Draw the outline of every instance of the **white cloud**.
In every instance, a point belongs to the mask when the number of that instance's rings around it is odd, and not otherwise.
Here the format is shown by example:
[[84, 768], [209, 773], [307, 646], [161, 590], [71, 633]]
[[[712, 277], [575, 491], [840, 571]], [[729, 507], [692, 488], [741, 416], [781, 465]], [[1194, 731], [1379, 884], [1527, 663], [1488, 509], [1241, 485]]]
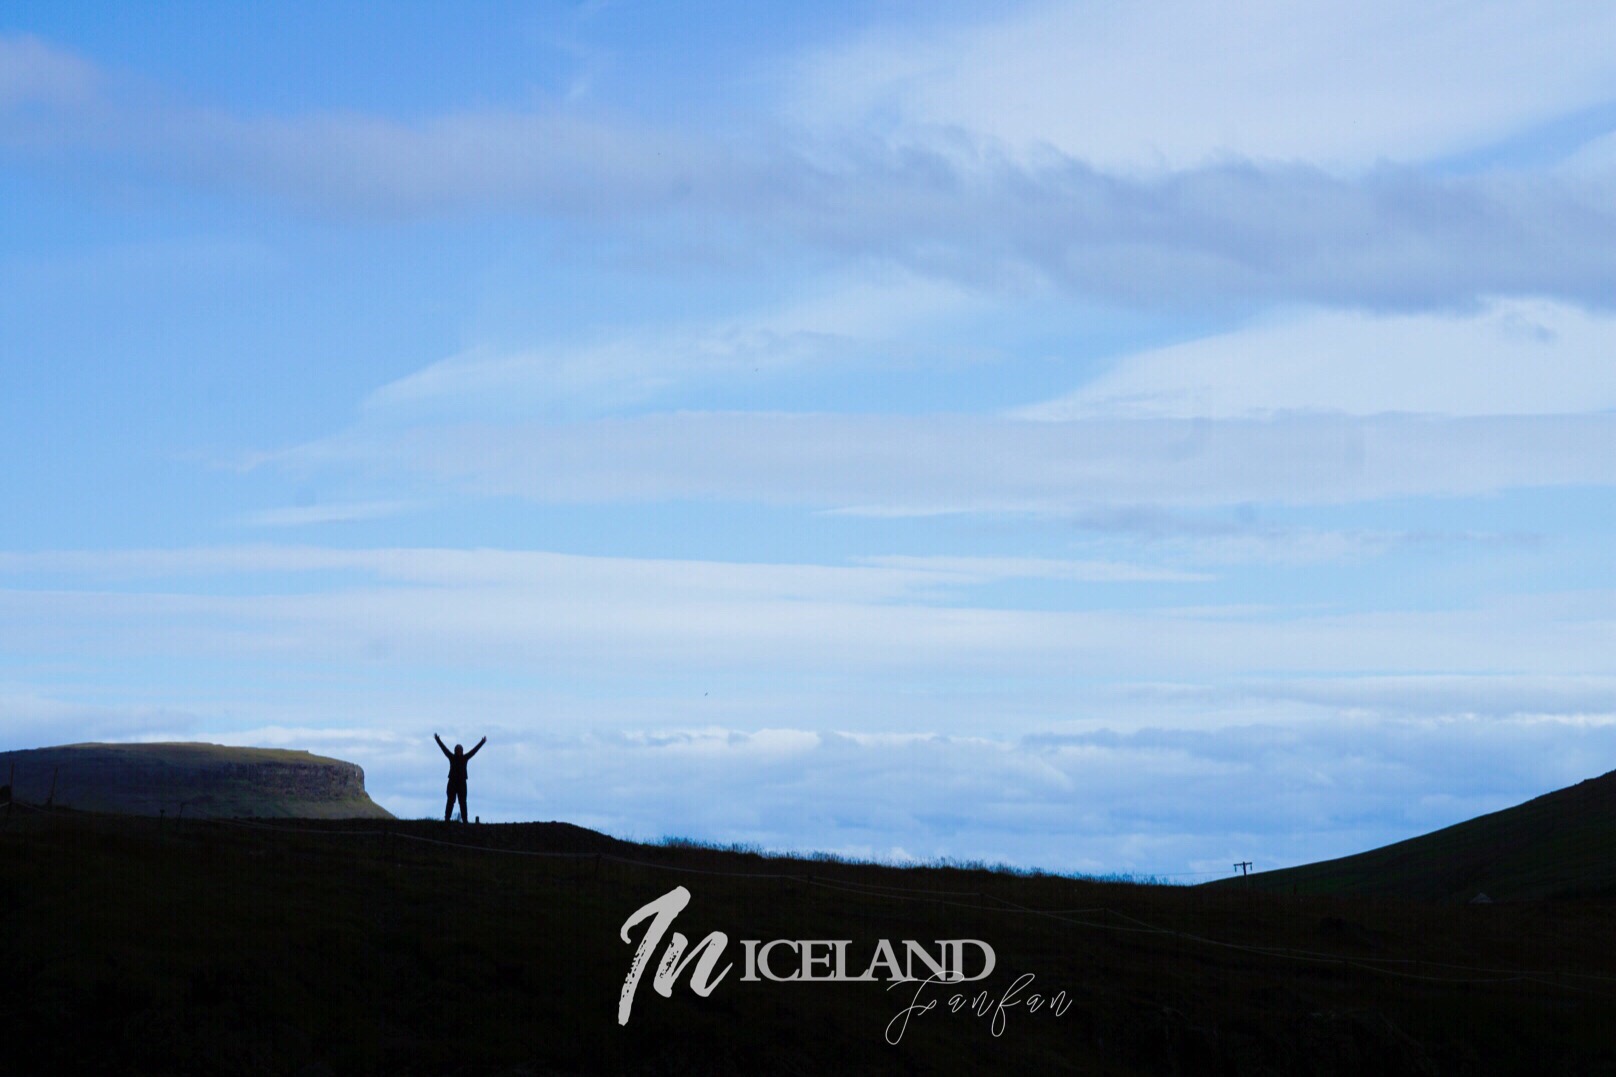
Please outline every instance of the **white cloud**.
[[[466, 680], [482, 669], [614, 679], [618, 691], [653, 689], [698, 675], [769, 679], [781, 693], [829, 674], [911, 686], [933, 678], [1129, 677], [1203, 679], [1247, 676], [1255, 667], [1293, 676], [1370, 671], [1405, 674], [1526, 672], [1563, 676], [1603, 675], [1616, 648], [1616, 599], [1605, 591], [1488, 601], [1467, 609], [1362, 612], [1214, 605], [1137, 609], [1012, 609], [974, 605], [956, 567], [826, 567], [642, 561], [501, 552], [293, 550], [283, 556], [249, 551], [177, 553], [174, 560], [233, 565], [240, 572], [301, 571], [318, 566], [376, 572], [401, 583], [271, 580], [261, 594], [209, 593], [214, 590], [0, 590], [0, 644], [14, 656], [70, 656], [79, 665], [138, 660], [265, 661], [309, 667], [351, 664], [367, 679], [400, 669], [439, 669]], [[6, 570], [49, 571], [52, 555], [5, 555]], [[1010, 572], [1083, 574], [1082, 565], [1010, 565]], [[1003, 578], [1007, 565], [977, 564], [976, 580]]]
[[1287, 680], [1251, 681], [1211, 691], [1193, 688], [1180, 696], [1188, 706], [1201, 706], [1238, 697], [1329, 708], [1343, 713], [1366, 714], [1381, 718], [1461, 716], [1505, 717], [1524, 724], [1543, 720], [1548, 716], [1557, 721], [1585, 724], [1591, 715], [1609, 715], [1616, 704], [1616, 677], [1608, 673], [1577, 676], [1550, 676], [1528, 673], [1512, 674], [1386, 676], [1369, 674], [1331, 679], [1296, 678]]
[[1093, 420], [1056, 422], [955, 415], [907, 416], [689, 412], [583, 422], [421, 425], [390, 432], [360, 428], [258, 460], [298, 471], [329, 468], [408, 476], [429, 491], [444, 487], [469, 495], [522, 497], [546, 502], [599, 503], [718, 499], [891, 514], [994, 512], [1074, 513], [1108, 505], [1208, 506], [1245, 503], [1338, 504], [1402, 496], [1467, 496], [1518, 488], [1616, 484], [1616, 415], [1457, 418], [1292, 416], [1270, 420]]
[[1034, 153], [1041, 145], [1104, 167], [1186, 167], [1224, 156], [1305, 160], [1327, 165], [1361, 166], [1383, 159], [1422, 161], [1484, 145], [1526, 127], [1616, 96], [1616, 66], [1606, 45], [1616, 34], [1616, 15], [1606, 3], [1574, 1], [1526, 6], [1501, 2], [1431, 5], [1319, 0], [1301, 5], [1270, 0], [1234, 6], [1207, 0], [1094, 0], [1084, 3], [1036, 3], [958, 24], [878, 30], [805, 61], [794, 107], [808, 120], [830, 127], [959, 128]]
[[[486, 728], [473, 719], [464, 736], [491, 734], [471, 773], [471, 810], [489, 820], [562, 818], [642, 841], [674, 836], [784, 850], [907, 851], [915, 857], [975, 860], [1057, 870], [1169, 872], [1225, 870], [1232, 859], [1258, 859], [1265, 868], [1356, 851], [1409, 837], [1591, 777], [1616, 748], [1616, 725], [1461, 717], [1420, 721], [1332, 716], [1303, 725], [1257, 724], [1197, 730], [1154, 729], [1022, 736], [845, 734], [832, 730], [720, 726], [639, 728], [588, 733]], [[442, 811], [442, 762], [424, 726], [389, 734], [268, 726], [210, 740], [310, 748], [362, 763], [372, 795], [400, 815], [436, 815]]]
[[1591, 179], [1596, 179], [1607, 176], [1616, 171], [1616, 132], [1611, 132], [1588, 141], [1561, 163], [1559, 169], [1566, 174]]
[[[405, 122], [383, 116], [346, 113], [261, 117], [135, 99], [126, 92], [101, 91], [89, 102], [0, 111], [0, 144], [32, 160], [78, 162], [85, 172], [202, 188], [315, 214], [365, 220], [514, 213], [571, 221], [600, 235], [632, 233], [644, 257], [677, 272], [688, 264], [690, 246], [722, 245], [734, 264], [777, 259], [782, 247], [895, 263], [916, 274], [991, 293], [1037, 285], [1138, 306], [1201, 309], [1208, 303], [1294, 301], [1385, 309], [1453, 308], [1493, 296], [1535, 294], [1606, 306], [1616, 292], [1616, 225], [1609, 173], [1442, 176], [1384, 163], [1349, 176], [1315, 166], [1231, 159], [1144, 177], [1110, 171], [1059, 151], [1016, 154], [981, 134], [919, 130], [872, 137], [861, 120], [814, 135], [792, 128], [753, 130], [725, 141], [557, 106], [526, 112], [456, 112]], [[1585, 22], [1575, 27], [1580, 42], [1601, 41]], [[1555, 61], [1548, 83], [1579, 65]], [[1489, 85], [1520, 89], [1489, 68]]]
[[793, 300], [736, 316], [615, 332], [572, 346], [510, 351], [483, 346], [440, 361], [376, 389], [362, 403], [362, 422], [380, 424], [437, 419], [593, 414], [653, 399], [669, 390], [725, 384], [803, 366], [822, 367], [859, 360], [874, 366], [890, 363], [895, 337], [919, 327], [934, 328], [978, 305], [958, 287], [899, 271], [868, 270], [816, 285], [802, 285]]
[[1043, 558], [970, 558], [879, 556], [858, 558], [858, 566], [605, 557], [526, 550], [426, 548], [353, 549], [309, 546], [256, 545], [245, 546], [103, 551], [0, 552], [0, 573], [19, 575], [45, 574], [105, 580], [173, 579], [265, 573], [290, 575], [342, 571], [364, 578], [434, 587], [537, 589], [551, 596], [579, 599], [670, 596], [685, 599], [884, 601], [920, 592], [1024, 578], [1111, 581], [1146, 580], [1197, 580], [1205, 577], [1142, 565]]
[[1194, 563], [1208, 565], [1251, 563], [1299, 565], [1357, 561], [1407, 551], [1447, 552], [1462, 547], [1480, 547], [1528, 549], [1541, 544], [1542, 536], [1529, 534], [1363, 530], [1336, 530], [1255, 526], [1222, 534], [1184, 535], [1163, 539], [1161, 544]]
[[336, 111], [288, 117], [239, 115], [222, 109], [161, 98], [80, 58], [30, 37], [0, 36], [0, 146], [37, 154], [111, 156], [140, 173], [240, 194], [272, 196], [311, 210], [370, 217], [460, 209], [484, 209], [516, 202], [583, 216], [614, 215], [634, 207], [686, 202], [692, 189], [723, 188], [728, 174], [709, 147], [693, 140], [560, 106], [526, 111], [467, 110], [406, 122], [375, 114]]
[[80, 58], [52, 47], [34, 36], [0, 33], [0, 109], [40, 103], [71, 106], [81, 105], [92, 99], [100, 81], [96, 67]]
[[1073, 393], [1015, 412], [1025, 418], [1059, 420], [1095, 417], [1247, 419], [1301, 412], [1361, 415], [1392, 413], [1461, 416], [1581, 414], [1616, 410], [1616, 318], [1546, 301], [1498, 301], [1479, 314], [1376, 315], [1317, 311], [1295, 319], [1133, 355]]
[[165, 706], [107, 705], [69, 701], [24, 688], [9, 688], [0, 682], [0, 750], [25, 749], [57, 744], [142, 739], [192, 739], [205, 721], [204, 716], [188, 709]]
[[969, 557], [893, 555], [859, 558], [860, 563], [879, 567], [939, 573], [943, 579], [952, 578], [961, 583], [977, 583], [1003, 579], [1037, 579], [1094, 582], [1185, 582], [1212, 579], [1206, 574], [1112, 561], [1084, 560], [1079, 561], [1039, 558]]
[[299, 505], [254, 511], [241, 517], [241, 522], [249, 526], [262, 527], [292, 527], [326, 523], [372, 520], [400, 514], [414, 507], [413, 503], [396, 501], [368, 501], [342, 503]]

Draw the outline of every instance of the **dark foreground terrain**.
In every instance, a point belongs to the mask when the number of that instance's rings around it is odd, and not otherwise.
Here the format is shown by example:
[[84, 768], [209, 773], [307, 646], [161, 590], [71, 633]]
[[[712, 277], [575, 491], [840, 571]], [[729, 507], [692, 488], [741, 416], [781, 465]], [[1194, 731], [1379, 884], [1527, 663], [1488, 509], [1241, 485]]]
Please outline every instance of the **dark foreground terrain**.
[[[1590, 901], [1500, 903], [1488, 906], [1267, 893], [1253, 889], [1147, 887], [945, 869], [897, 869], [696, 849], [632, 846], [561, 823], [461, 827], [405, 821], [187, 822], [19, 808], [0, 824], [0, 1073], [479, 1074], [628, 1073], [1598, 1074], [1616, 1071], [1616, 906]], [[981, 939], [995, 949], [997, 970], [964, 990], [999, 999], [1022, 973], [1037, 978], [1017, 995], [1065, 993], [1063, 1014], [1012, 1005], [997, 1032], [992, 1018], [938, 1008], [913, 1018], [897, 1045], [888, 1042], [892, 1019], [914, 1000], [914, 984], [742, 981], [742, 939], [850, 939], [849, 954], [868, 954], [878, 940]], [[618, 937], [628, 914], [680, 884], [692, 894], [674, 927], [694, 940], [725, 931], [735, 968], [703, 999], [681, 980], [667, 999], [653, 991], [654, 957], [625, 1026], [617, 1024], [618, 998], [634, 947]]]

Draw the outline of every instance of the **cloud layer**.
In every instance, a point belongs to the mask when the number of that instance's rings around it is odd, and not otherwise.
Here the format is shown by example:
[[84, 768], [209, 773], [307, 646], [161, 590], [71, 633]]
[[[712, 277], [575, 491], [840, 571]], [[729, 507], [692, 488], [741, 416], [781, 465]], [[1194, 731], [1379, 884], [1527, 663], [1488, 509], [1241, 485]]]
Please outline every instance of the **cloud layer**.
[[271, 42], [208, 40], [184, 14], [129, 22], [115, 52], [85, 27], [0, 35], [0, 172], [17, 238], [0, 244], [0, 475], [11, 528], [0, 542], [0, 733], [12, 744], [170, 736], [309, 747], [356, 759], [383, 803], [405, 814], [437, 814], [442, 772], [429, 734], [492, 738], [473, 775], [473, 810], [487, 818], [559, 817], [635, 837], [684, 836], [892, 857], [954, 857], [1087, 870], [1220, 871], [1342, 854], [1510, 803], [1605, 769], [1616, 724], [1616, 592], [1608, 495], [1616, 481], [1616, 60], [1616, 14], [1594, 2], [1443, 5], [1097, 0], [870, 18], [807, 43], [779, 27], [741, 39], [727, 16], [692, 9], [651, 37], [643, 13], [605, 6], [565, 23], [568, 43], [536, 56], [533, 23], [445, 19], [408, 71], [382, 48], [352, 77], [353, 13], [311, 7], [294, 69]]
[[1463, 418], [1299, 416], [1262, 420], [1135, 420], [1035, 421], [966, 415], [892, 416], [689, 412], [567, 423], [424, 424], [397, 431], [362, 428], [260, 459], [294, 471], [360, 467], [475, 496], [511, 496], [558, 503], [719, 499], [891, 515], [1001, 512], [1072, 513], [1107, 505], [1205, 506], [1255, 502], [1318, 506], [1411, 496], [1474, 497], [1522, 487], [1609, 486], [1616, 478], [1616, 420], [1610, 414]]
[[[3, 55], [10, 107], [0, 100], [0, 149], [68, 167], [93, 165], [345, 219], [531, 213], [607, 229], [662, 221], [685, 243], [727, 221], [745, 234], [743, 258], [787, 242], [837, 256], [884, 258], [918, 273], [993, 291], [1035, 283], [1148, 308], [1299, 300], [1391, 310], [1463, 306], [1492, 296], [1533, 294], [1604, 306], [1616, 292], [1616, 226], [1610, 173], [1444, 175], [1413, 167], [1403, 138], [1390, 138], [1373, 167], [1349, 176], [1299, 159], [1273, 164], [1260, 148], [1211, 161], [1196, 160], [1150, 176], [1112, 170], [1077, 147], [1013, 152], [990, 133], [939, 123], [878, 134], [865, 127], [834, 126], [826, 134], [780, 122], [727, 140], [698, 131], [650, 129], [623, 118], [554, 105], [528, 112], [466, 112], [412, 121], [342, 111], [262, 118], [143, 98], [114, 79], [84, 75], [86, 62], [29, 38], [11, 38]], [[1545, 93], [1553, 100], [1601, 101], [1616, 90], [1616, 78], [1582, 46]], [[1519, 37], [1543, 50], [1562, 38], [1599, 40], [1569, 13]], [[1369, 115], [1384, 121], [1408, 112], [1369, 104]], [[1506, 85], [1488, 70], [1488, 86]], [[1500, 33], [1484, 21], [1475, 32]]]
[[1593, 102], [1616, 98], [1616, 70], [1601, 42], [1616, 31], [1616, 18], [1599, 3], [1557, 2], [1526, 9], [1501, 3], [1474, 3], [1423, 9], [1379, 1], [1245, 4], [1237, 11], [1207, 0], [1101, 0], [1080, 5], [1035, 2], [959, 24], [879, 28], [813, 55], [801, 66], [798, 106], [808, 118], [845, 127], [959, 128], [1031, 151], [1043, 146], [1111, 168], [1184, 168], [1231, 156], [1361, 166], [1383, 159], [1422, 161], [1469, 150]]
[[1479, 316], [1408, 315], [1375, 317], [1339, 312], [1319, 313], [1277, 325], [1244, 330], [1130, 356], [1071, 395], [1020, 410], [1023, 417], [1055, 420], [1094, 417], [1252, 419], [1299, 413], [1360, 415], [1491, 416], [1570, 415], [1616, 411], [1616, 380], [1610, 345], [1616, 338], [1616, 319], [1556, 304], [1518, 301], [1495, 304]]

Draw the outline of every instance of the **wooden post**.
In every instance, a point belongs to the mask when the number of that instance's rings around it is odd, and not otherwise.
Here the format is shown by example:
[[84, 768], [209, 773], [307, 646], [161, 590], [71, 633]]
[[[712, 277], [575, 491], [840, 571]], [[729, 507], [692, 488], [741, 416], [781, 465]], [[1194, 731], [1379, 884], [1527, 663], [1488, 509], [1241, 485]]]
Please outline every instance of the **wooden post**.
[[55, 792], [57, 787], [57, 779], [60, 767], [58, 765], [53, 771], [53, 775], [50, 790], [45, 805], [47, 808], [53, 806]]

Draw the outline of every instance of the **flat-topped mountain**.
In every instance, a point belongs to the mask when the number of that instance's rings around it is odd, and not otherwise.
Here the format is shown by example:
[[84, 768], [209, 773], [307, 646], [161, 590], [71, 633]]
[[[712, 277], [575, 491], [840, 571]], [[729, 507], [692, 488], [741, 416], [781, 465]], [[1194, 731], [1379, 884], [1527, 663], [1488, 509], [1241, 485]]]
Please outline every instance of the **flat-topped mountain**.
[[362, 769], [355, 764], [302, 751], [184, 743], [92, 743], [0, 752], [0, 784], [11, 783], [16, 800], [99, 812], [196, 817], [388, 818], [392, 815], [368, 798]]

